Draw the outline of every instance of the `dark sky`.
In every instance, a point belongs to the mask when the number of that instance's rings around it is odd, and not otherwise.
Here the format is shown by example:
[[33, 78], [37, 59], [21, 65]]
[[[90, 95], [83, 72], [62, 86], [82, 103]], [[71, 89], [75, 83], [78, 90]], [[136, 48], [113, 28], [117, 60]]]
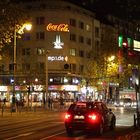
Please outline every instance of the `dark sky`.
[[113, 14], [113, 15], [124, 19], [131, 20], [136, 19], [140, 19], [140, 0], [69, 0], [67, 1], [71, 1], [79, 5], [83, 5], [84, 7], [88, 8], [93, 11], [95, 11], [99, 14]]

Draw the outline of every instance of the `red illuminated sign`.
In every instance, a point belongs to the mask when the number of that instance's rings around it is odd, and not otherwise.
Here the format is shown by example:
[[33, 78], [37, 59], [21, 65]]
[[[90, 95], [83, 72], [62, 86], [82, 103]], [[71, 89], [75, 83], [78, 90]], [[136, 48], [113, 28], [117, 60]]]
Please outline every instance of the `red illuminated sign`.
[[69, 32], [68, 25], [69, 24], [55, 24], [49, 23], [46, 28], [47, 31], [56, 31], [65, 32]]

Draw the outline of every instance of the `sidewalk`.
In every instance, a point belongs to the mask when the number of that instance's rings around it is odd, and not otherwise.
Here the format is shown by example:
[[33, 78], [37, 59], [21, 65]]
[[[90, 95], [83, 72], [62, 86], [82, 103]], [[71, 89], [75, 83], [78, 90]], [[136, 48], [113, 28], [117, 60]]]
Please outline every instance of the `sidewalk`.
[[44, 114], [51, 113], [55, 112], [54, 113], [58, 111], [61, 112], [61, 111], [63, 112], [67, 110], [69, 105], [66, 105], [62, 108], [61, 109], [59, 105], [54, 105], [52, 106], [54, 107], [49, 109], [47, 105], [47, 107], [45, 106], [46, 107], [42, 106], [37, 106], [33, 105], [35, 106], [28, 106], [30, 107], [25, 106], [25, 107], [20, 106], [17, 108], [16, 106], [15, 110], [12, 110], [12, 107], [1, 107], [0, 110], [0, 118], [2, 118], [15, 116], [19, 115], [17, 116], [21, 116], [23, 117], [29, 115], [27, 116], [38, 115]]

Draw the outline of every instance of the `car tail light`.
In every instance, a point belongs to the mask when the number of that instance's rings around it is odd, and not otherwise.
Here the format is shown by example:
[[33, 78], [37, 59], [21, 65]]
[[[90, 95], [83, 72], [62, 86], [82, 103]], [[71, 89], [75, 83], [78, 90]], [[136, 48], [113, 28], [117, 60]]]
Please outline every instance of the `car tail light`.
[[65, 116], [65, 120], [68, 121], [70, 120], [72, 116], [71, 115], [70, 113], [66, 113]]
[[98, 121], [98, 119], [99, 119], [97, 114], [93, 113], [92, 113], [88, 115], [88, 119], [93, 122]]

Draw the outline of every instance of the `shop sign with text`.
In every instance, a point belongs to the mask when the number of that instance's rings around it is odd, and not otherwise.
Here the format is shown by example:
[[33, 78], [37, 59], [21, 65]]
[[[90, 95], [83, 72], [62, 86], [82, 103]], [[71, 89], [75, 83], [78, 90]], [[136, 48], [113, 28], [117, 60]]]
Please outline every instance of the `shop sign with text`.
[[63, 57], [65, 56], [48, 56], [48, 61], [68, 61], [68, 57], [67, 56]]

